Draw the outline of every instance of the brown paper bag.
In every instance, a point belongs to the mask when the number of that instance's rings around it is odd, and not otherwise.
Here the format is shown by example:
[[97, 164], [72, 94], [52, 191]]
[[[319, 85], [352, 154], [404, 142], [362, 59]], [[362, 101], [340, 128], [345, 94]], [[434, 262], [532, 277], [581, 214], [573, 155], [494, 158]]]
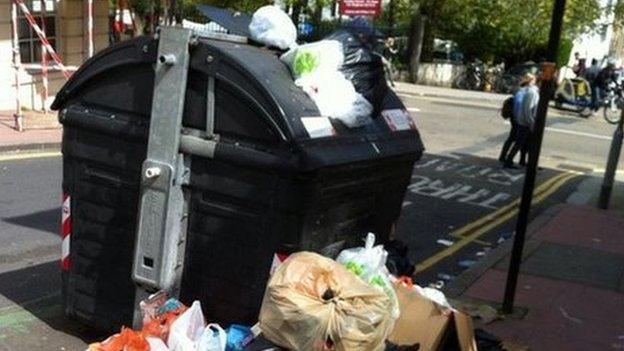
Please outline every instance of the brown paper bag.
[[262, 304], [259, 321], [261, 330], [267, 339], [281, 346], [294, 350], [326, 350], [328, 344], [332, 350], [383, 350], [384, 342], [392, 327], [390, 301], [387, 295], [379, 289], [370, 286], [341, 265], [332, 260], [311, 252], [301, 252], [292, 255], [279, 267], [269, 281]]

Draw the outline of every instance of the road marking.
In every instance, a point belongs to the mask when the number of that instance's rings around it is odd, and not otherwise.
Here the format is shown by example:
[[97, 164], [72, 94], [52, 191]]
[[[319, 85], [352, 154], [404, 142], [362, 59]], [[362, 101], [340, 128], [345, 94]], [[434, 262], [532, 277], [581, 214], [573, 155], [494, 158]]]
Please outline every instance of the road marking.
[[[598, 134], [583, 132], [553, 127], [545, 127], [545, 130], [548, 131], [552, 132], [572, 135], [581, 136], [602, 140], [612, 140], [612, 137]], [[508, 125], [511, 123], [507, 120], [501, 122], [504, 124]]]
[[16, 160], [27, 159], [38, 158], [42, 158], [57, 157], [62, 155], [63, 154], [59, 151], [55, 151], [53, 152], [28, 153], [19, 154], [1, 155], [0, 156], [0, 162], [5, 161]]
[[[604, 173], [606, 172], [605, 168], [594, 168], [593, 171], [595, 173]], [[618, 174], [624, 174], [624, 170], [623, 169], [619, 169], [615, 171], [617, 175]]]
[[[520, 198], [494, 212], [461, 228], [451, 233], [451, 236], [462, 238], [451, 246], [446, 248], [421, 262], [416, 267], [415, 273], [421, 272], [431, 267], [464, 247], [477, 239], [484, 234], [506, 222], [518, 214], [518, 208], [514, 208], [510, 212], [509, 209], [519, 204]], [[570, 173], [566, 172], [553, 177], [539, 186], [535, 189], [532, 203], [535, 205], [541, 202], [556, 191], [568, 181], [578, 176], [578, 173]], [[463, 236], [475, 228], [488, 221], [492, 222], [479, 228], [467, 235]]]
[[545, 130], [559, 133], [586, 137], [591, 138], [603, 140], [610, 140], [613, 138], [610, 136], [606, 136], [597, 134], [582, 132], [570, 130], [551, 127], [546, 127]]
[[[491, 213], [465, 225], [451, 233], [450, 235], [457, 238], [463, 238], [463, 235], [471, 231], [475, 228], [489, 221], [496, 220], [500, 216], [505, 213], [513, 209], [519, 205], [521, 198], [516, 198], [515, 200]], [[568, 173], [562, 172], [557, 175], [552, 177], [546, 181], [539, 185], [534, 189], [534, 196], [538, 195], [549, 188], [559, 180], [564, 177], [568, 175]]]
[[407, 107], [406, 109], [410, 112], [420, 112], [421, 110], [420, 108], [414, 107]]

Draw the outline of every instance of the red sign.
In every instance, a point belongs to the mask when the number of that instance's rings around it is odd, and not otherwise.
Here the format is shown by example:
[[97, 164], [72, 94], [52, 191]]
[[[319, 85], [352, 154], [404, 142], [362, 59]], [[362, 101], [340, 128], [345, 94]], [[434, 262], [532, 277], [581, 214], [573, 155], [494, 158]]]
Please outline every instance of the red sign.
[[341, 0], [339, 10], [340, 14], [352, 16], [373, 16], [375, 17], [379, 15], [381, 11], [381, 0]]

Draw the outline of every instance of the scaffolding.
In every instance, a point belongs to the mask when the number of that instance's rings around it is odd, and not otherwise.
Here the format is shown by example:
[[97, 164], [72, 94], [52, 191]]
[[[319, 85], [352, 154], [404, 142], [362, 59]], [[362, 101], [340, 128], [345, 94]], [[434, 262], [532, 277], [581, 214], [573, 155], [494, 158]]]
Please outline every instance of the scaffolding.
[[[27, 67], [41, 72], [42, 92], [42, 111], [47, 114], [47, 103], [49, 91], [48, 84], [48, 56], [53, 60], [53, 69], [60, 70], [66, 79], [70, 79], [71, 75], [77, 68], [65, 66], [60, 57], [51, 45], [42, 27], [45, 28], [46, 0], [41, 0], [41, 9], [40, 14], [41, 26], [38, 25], [33, 15], [26, 5], [23, 0], [12, 0], [11, 5], [12, 40], [13, 60], [16, 103], [15, 118], [15, 129], [19, 131], [23, 131], [23, 118], [20, 88], [21, 82], [20, 76], [22, 69]], [[22, 64], [21, 60], [19, 44], [19, 33], [18, 10], [22, 12], [29, 25], [37, 36], [41, 45], [41, 64]], [[87, 57], [92, 57], [94, 52], [93, 33], [93, 0], [86, 0], [87, 34]]]

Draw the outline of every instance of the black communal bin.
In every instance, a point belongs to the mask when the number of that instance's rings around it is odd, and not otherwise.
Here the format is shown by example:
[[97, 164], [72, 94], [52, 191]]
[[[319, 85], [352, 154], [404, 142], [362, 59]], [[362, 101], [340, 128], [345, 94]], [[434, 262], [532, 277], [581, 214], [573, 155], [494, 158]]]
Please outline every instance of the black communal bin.
[[[384, 98], [381, 112], [366, 127], [350, 129], [333, 120], [334, 135], [311, 137], [302, 120], [320, 115], [315, 105], [294, 83], [288, 69], [272, 51], [251, 45], [202, 38], [191, 49], [183, 119], [183, 127], [205, 129], [207, 77], [215, 77], [215, 132], [220, 137], [213, 159], [192, 156], [186, 254], [181, 292], [181, 301], [201, 300], [208, 320], [228, 324], [233, 322], [251, 324], [256, 321], [274, 253], [304, 250], [318, 251], [342, 240], [346, 246], [359, 245], [368, 231], [376, 233], [381, 242], [385, 241], [398, 217], [414, 163], [422, 155], [423, 145], [413, 124], [401, 127], [396, 118], [407, 114], [400, 100], [391, 90]], [[108, 48], [86, 62], [72, 77], [58, 94], [53, 106], [63, 126], [63, 192], [71, 205], [64, 211], [72, 224], [63, 266], [63, 297], [65, 314], [101, 329], [112, 330], [132, 323], [135, 288], [131, 275], [141, 177], [141, 166], [146, 156], [158, 39], [141, 37]]]

